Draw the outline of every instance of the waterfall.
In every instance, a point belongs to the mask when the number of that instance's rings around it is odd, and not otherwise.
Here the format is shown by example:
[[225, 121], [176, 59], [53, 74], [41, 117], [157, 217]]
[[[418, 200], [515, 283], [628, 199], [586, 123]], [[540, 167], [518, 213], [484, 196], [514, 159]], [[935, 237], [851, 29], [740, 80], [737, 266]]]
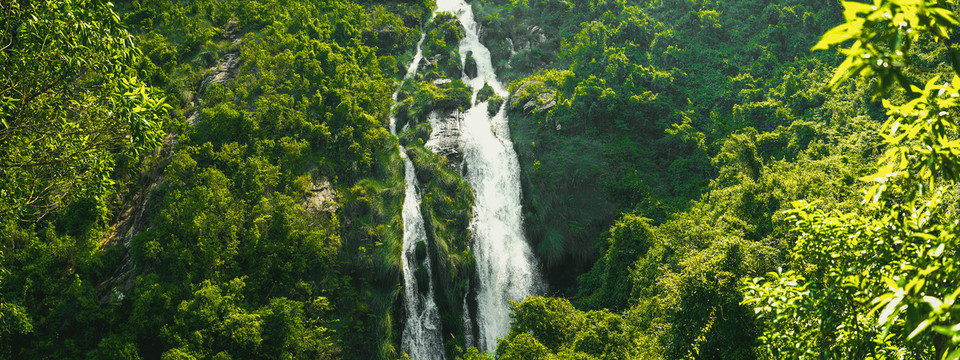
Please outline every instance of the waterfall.
[[[405, 165], [405, 177], [406, 185], [402, 213], [404, 228], [402, 248], [402, 271], [404, 279], [404, 293], [406, 320], [401, 335], [401, 350], [415, 360], [444, 360], [444, 347], [440, 329], [440, 314], [434, 299], [434, 290], [430, 281], [420, 285], [415, 278], [415, 271], [421, 266], [416, 255], [416, 245], [420, 242], [426, 243], [427, 237], [419, 204], [420, 198], [417, 192], [418, 183], [414, 166], [401, 145], [399, 151]], [[422, 54], [422, 45], [426, 36], [422, 33], [416, 49], [416, 54], [407, 71], [406, 78], [412, 78], [416, 73]], [[428, 280], [432, 278], [432, 268], [429, 255], [423, 259], [422, 265], [426, 271]], [[390, 130], [392, 134], [397, 135], [395, 116], [390, 117]], [[399, 90], [393, 94], [393, 101], [396, 102]], [[425, 292], [420, 288], [425, 286]]]
[[[466, 172], [465, 179], [473, 189], [475, 197], [474, 217], [471, 228], [474, 238], [473, 246], [479, 281], [477, 296], [478, 311], [472, 322], [464, 299], [464, 323], [468, 325], [466, 337], [467, 344], [476, 344], [482, 351], [495, 352], [497, 338], [505, 336], [509, 329], [509, 300], [521, 301], [529, 295], [541, 292], [543, 285], [534, 256], [523, 234], [519, 166], [510, 138], [504, 104], [493, 118], [487, 115], [487, 102], [474, 105], [464, 115], [461, 132]], [[444, 359], [444, 349], [440, 329], [440, 315], [434, 300], [434, 290], [431, 283], [419, 284], [413, 272], [417, 269], [416, 244], [421, 241], [426, 242], [425, 228], [420, 210], [415, 170], [404, 149], [400, 146], [400, 153], [405, 163], [406, 189], [403, 210], [404, 232], [402, 261], [404, 281], [404, 294], [407, 316], [401, 339], [402, 350], [414, 360]], [[507, 97], [507, 92], [496, 77], [488, 49], [479, 41], [479, 29], [470, 6], [462, 0], [437, 0], [437, 8], [434, 13], [447, 12], [454, 14], [467, 31], [460, 43], [461, 63], [465, 63], [466, 53], [472, 53], [477, 65], [477, 77], [471, 78], [464, 73], [462, 80], [472, 88], [472, 103], [476, 103], [477, 92], [488, 83], [500, 97]], [[425, 34], [422, 34], [413, 60], [408, 68], [406, 78], [414, 77], [421, 59]], [[479, 329], [479, 338], [473, 340], [469, 329], [474, 321]], [[433, 271], [428, 256], [422, 264], [429, 275]], [[390, 130], [396, 136], [396, 118], [390, 117]]]
[[[475, 196], [475, 214], [471, 228], [474, 238], [473, 248], [480, 282], [477, 295], [478, 308], [476, 322], [480, 331], [477, 345], [484, 351], [495, 352], [497, 338], [505, 336], [509, 329], [510, 317], [509, 300], [521, 301], [528, 296], [542, 291], [543, 282], [540, 278], [535, 258], [523, 234], [519, 166], [509, 135], [505, 104], [492, 119], [488, 114], [486, 101], [474, 106], [465, 113], [461, 135], [464, 145], [465, 179], [472, 186]], [[477, 64], [477, 75], [474, 79], [465, 74], [462, 80], [473, 88], [473, 104], [484, 83], [489, 84], [499, 96], [504, 97], [508, 95], [495, 74], [489, 51], [479, 40], [479, 29], [470, 6], [462, 0], [437, 0], [438, 12], [454, 13], [467, 31], [460, 43], [461, 60], [464, 61], [467, 53], [471, 52]]]
[[[419, 206], [419, 197], [416, 191], [417, 181], [413, 164], [401, 146], [401, 155], [405, 163], [405, 178], [407, 183], [402, 214], [404, 223], [403, 252], [402, 256], [404, 280], [404, 293], [407, 316], [405, 324], [401, 337], [401, 347], [412, 359], [419, 360], [444, 359], [444, 348], [440, 330], [440, 313], [434, 301], [434, 290], [430, 280], [425, 284], [418, 284], [413, 269], [417, 269], [416, 244], [421, 241], [426, 242], [426, 234]], [[428, 279], [432, 278], [432, 270], [429, 256], [424, 258], [422, 266], [426, 269]], [[420, 286], [426, 287], [426, 291], [421, 291]]]

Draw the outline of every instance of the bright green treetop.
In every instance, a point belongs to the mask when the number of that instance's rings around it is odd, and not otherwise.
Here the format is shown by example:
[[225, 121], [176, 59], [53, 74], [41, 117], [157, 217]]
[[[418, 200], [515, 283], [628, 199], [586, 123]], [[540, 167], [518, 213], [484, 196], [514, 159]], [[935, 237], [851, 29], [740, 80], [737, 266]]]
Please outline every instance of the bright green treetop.
[[163, 136], [159, 119], [165, 108], [163, 100], [149, 87], [133, 76], [130, 67], [140, 53], [108, 1], [24, 1], [14, 0], [0, 5], [3, 20], [0, 24], [0, 133], [0, 216], [28, 220], [39, 219], [76, 196], [99, 196], [109, 184], [115, 153], [154, 150]]
[[[881, 0], [871, 4], [843, 2], [846, 22], [828, 31], [814, 49], [826, 49], [833, 45], [851, 44], [839, 51], [847, 57], [831, 79], [834, 85], [856, 76], [878, 77], [874, 97], [889, 97], [882, 101], [889, 117], [879, 130], [888, 148], [878, 161], [878, 172], [861, 179], [872, 183], [866, 191], [862, 207], [856, 212], [826, 212], [804, 202], [797, 202], [789, 215], [799, 236], [791, 255], [790, 271], [767, 274], [767, 279], [752, 279], [745, 289], [745, 301], [765, 323], [760, 350], [775, 358], [913, 358], [960, 359], [960, 308], [953, 303], [960, 292], [956, 211], [956, 184], [960, 178], [960, 143], [957, 139], [957, 113], [960, 108], [960, 68], [956, 51], [950, 45], [950, 33], [960, 22], [954, 12], [956, 2]], [[945, 63], [932, 72], [914, 65], [911, 50], [937, 48], [945, 41], [950, 51], [952, 70]], [[953, 81], [943, 82], [942, 74], [952, 72]], [[919, 80], [923, 88], [912, 83]]]

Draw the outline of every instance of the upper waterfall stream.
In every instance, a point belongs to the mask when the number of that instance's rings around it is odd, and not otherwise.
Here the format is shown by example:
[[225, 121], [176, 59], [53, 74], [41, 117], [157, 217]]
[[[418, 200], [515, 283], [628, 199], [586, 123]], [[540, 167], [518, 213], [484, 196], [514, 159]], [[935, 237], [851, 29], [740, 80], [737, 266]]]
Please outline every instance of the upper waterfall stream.
[[[477, 347], [492, 353], [496, 347], [496, 339], [507, 334], [510, 322], [509, 300], [521, 301], [529, 295], [539, 293], [543, 285], [534, 256], [524, 236], [522, 219], [519, 163], [510, 138], [505, 104], [494, 117], [488, 116], [487, 103], [483, 102], [469, 109], [464, 116], [461, 138], [464, 144], [465, 177], [475, 193], [475, 215], [471, 228], [474, 238], [473, 248], [480, 282], [477, 296], [478, 312], [476, 321], [480, 332]], [[463, 79], [473, 90], [473, 104], [484, 83], [489, 84], [497, 94], [504, 97], [508, 95], [495, 74], [489, 51], [479, 40], [479, 28], [470, 5], [461, 0], [437, 0], [438, 12], [448, 12], [456, 15], [467, 32], [460, 43], [461, 62], [465, 60], [467, 53], [472, 53], [477, 65], [477, 77], [471, 78], [464, 73]]]
[[[471, 226], [479, 283], [477, 294], [477, 312], [475, 322], [479, 330], [479, 338], [473, 343], [469, 328], [466, 335], [467, 346], [476, 346], [487, 353], [495, 351], [498, 337], [504, 337], [509, 329], [510, 300], [520, 301], [529, 295], [539, 293], [543, 285], [534, 256], [523, 234], [519, 166], [510, 138], [505, 105], [492, 118], [488, 115], [486, 102], [480, 102], [464, 112], [461, 131], [464, 157], [465, 179], [473, 189], [475, 198], [474, 217]], [[417, 180], [412, 163], [401, 145], [400, 152], [405, 163], [406, 187], [403, 212], [404, 229], [403, 252], [404, 295], [406, 312], [406, 321], [401, 337], [402, 350], [414, 360], [444, 359], [444, 346], [439, 323], [440, 315], [434, 300], [432, 284], [418, 284], [413, 272], [418, 266], [415, 257], [415, 245], [426, 238], [417, 189]], [[462, 80], [473, 89], [471, 103], [476, 103], [477, 92], [488, 83], [499, 96], [506, 97], [507, 93], [495, 74], [489, 51], [479, 40], [479, 29], [470, 6], [462, 0], [438, 0], [434, 14], [447, 12], [455, 15], [467, 32], [459, 45], [462, 64], [467, 53], [472, 53], [477, 65], [477, 77], [464, 74]], [[422, 47], [424, 39], [422, 35], [414, 58], [408, 68], [406, 78], [414, 77], [423, 56]], [[396, 119], [391, 118], [390, 130], [396, 136]], [[428, 257], [423, 264], [429, 274], [433, 271]]]

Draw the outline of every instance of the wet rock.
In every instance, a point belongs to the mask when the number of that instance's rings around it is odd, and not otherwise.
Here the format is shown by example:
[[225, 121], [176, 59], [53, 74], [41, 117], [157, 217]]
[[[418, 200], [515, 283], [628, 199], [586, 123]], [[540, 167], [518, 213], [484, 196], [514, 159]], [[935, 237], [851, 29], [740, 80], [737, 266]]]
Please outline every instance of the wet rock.
[[484, 102], [488, 100], [495, 95], [495, 91], [493, 89], [489, 84], [485, 83], [483, 87], [480, 91], [478, 91], [475, 105]]
[[450, 111], [434, 111], [427, 117], [433, 130], [428, 141], [424, 144], [427, 149], [442, 157], [446, 157], [449, 166], [455, 171], [462, 174], [463, 162], [463, 145], [460, 138], [463, 115], [462, 111], [456, 110]]
[[424, 284], [424, 285], [417, 287], [421, 295], [427, 295], [429, 288], [426, 284], [428, 284], [430, 280], [429, 272], [424, 265], [420, 264], [414, 272], [414, 276], [416, 280], [417, 284]]
[[476, 78], [478, 75], [478, 70], [476, 61], [473, 56], [472, 52], [468, 52], [465, 59], [464, 69], [464, 73], [470, 78]]
[[426, 243], [423, 241], [418, 241], [415, 245], [415, 259], [417, 264], [423, 263], [425, 261], [427, 254]]
[[432, 68], [436, 67], [436, 63], [425, 57], [420, 59], [417, 66], [416, 71], [416, 79], [423, 79], [426, 73], [430, 73]]
[[504, 99], [498, 95], [492, 95], [494, 96], [488, 100], [487, 106], [488, 116], [492, 116], [496, 115], [499, 111], [504, 102]]
[[527, 81], [520, 85], [516, 91], [512, 94], [508, 104], [511, 110], [518, 110], [528, 114], [545, 112], [555, 107], [557, 103], [556, 98], [556, 89], [547, 85], [541, 81]]

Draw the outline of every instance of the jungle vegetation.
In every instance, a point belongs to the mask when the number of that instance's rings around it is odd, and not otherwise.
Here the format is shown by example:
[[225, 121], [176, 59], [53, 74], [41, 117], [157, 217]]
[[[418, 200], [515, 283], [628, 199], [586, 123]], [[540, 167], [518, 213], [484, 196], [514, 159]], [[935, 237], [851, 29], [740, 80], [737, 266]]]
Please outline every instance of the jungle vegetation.
[[[421, 256], [432, 258], [447, 359], [779, 359], [783, 358], [960, 359], [958, 224], [960, 50], [955, 33], [960, 23], [956, 1], [701, 0], [474, 0], [472, 4], [501, 78], [511, 81], [507, 99], [482, 91], [494, 110], [505, 101], [521, 166], [526, 233], [541, 263], [550, 291], [513, 304], [513, 326], [491, 355], [466, 346], [461, 301], [476, 285], [470, 233], [473, 193], [447, 159], [423, 147], [432, 130], [428, 116], [471, 107], [457, 45], [464, 30], [450, 13], [433, 16], [433, 0], [210, 0], [10, 1], [0, 6], [0, 359], [244, 359], [248, 358], [399, 359], [403, 313], [401, 265], [403, 178], [402, 145], [417, 170], [428, 237]], [[403, 79], [423, 30], [425, 64], [414, 78]], [[397, 119], [398, 137], [390, 135], [390, 116]]]

